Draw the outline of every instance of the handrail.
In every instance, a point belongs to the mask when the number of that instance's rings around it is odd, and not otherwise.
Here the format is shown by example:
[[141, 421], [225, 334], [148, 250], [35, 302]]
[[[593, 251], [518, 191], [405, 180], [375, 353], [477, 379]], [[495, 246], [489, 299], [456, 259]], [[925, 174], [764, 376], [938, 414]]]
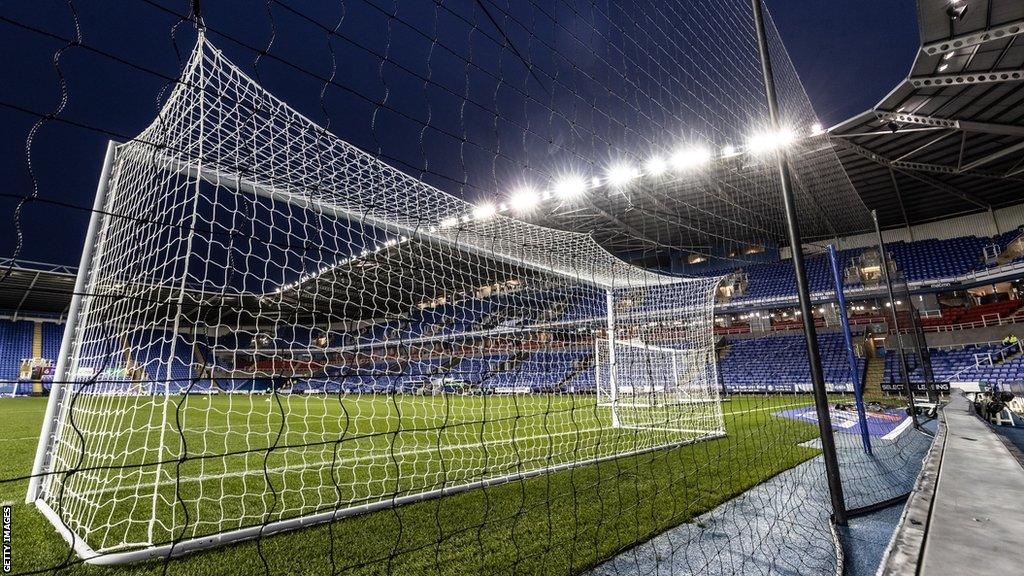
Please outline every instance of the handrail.
[[979, 362], [978, 357], [980, 356], [988, 358], [989, 364], [986, 366], [995, 366], [995, 361], [993, 356], [998, 356], [999, 362], [1003, 362], [1007, 360], [1011, 351], [1016, 350], [1013, 354], [1024, 352], [1024, 348], [1020, 342], [1016, 342], [1005, 346], [994, 352], [975, 354], [975, 364], [964, 368], [953, 374], [950, 381], [959, 381], [962, 374], [966, 372], [980, 368], [982, 366]]

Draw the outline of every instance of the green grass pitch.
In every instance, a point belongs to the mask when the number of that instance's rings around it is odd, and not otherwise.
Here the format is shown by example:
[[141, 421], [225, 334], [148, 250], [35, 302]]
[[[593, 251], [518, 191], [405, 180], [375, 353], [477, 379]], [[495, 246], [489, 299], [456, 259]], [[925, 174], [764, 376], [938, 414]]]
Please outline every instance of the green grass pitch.
[[[563, 573], [581, 571], [672, 526], [686, 521], [818, 453], [800, 444], [818, 435], [814, 425], [772, 416], [779, 409], [812, 403], [808, 396], [743, 396], [723, 403], [727, 437], [563, 470], [509, 483], [351, 517], [321, 525], [186, 556], [171, 562], [169, 574], [263, 574], [265, 560], [272, 573], [319, 574], [330, 572], [422, 574], [513, 573]], [[216, 518], [229, 517], [237, 524], [259, 524], [261, 518], [333, 510], [336, 500], [365, 504], [381, 493], [412, 493], [440, 484], [454, 485], [516, 470], [516, 465], [542, 466], [565, 454], [581, 459], [639, 448], [637, 432], [603, 427], [601, 411], [588, 396], [532, 395], [500, 398], [369, 396], [360, 398], [237, 396], [175, 398], [168, 408], [173, 419], [183, 421], [188, 454], [198, 456], [182, 464], [163, 465], [157, 490], [156, 540], [166, 538], [184, 517], [174, 489], [189, 503], [190, 529], [209, 533]], [[162, 574], [162, 562], [136, 564], [128, 569], [81, 566], [47, 521], [31, 506], [22, 504], [27, 480], [0, 483], [0, 500], [14, 503], [13, 554], [15, 572], [73, 563], [62, 573]], [[44, 398], [0, 399], [0, 421], [3, 425], [0, 477], [8, 480], [29, 474], [45, 403]], [[90, 514], [123, 520], [125, 535], [138, 536], [152, 512], [153, 490], [135, 490], [115, 472], [95, 472]], [[126, 450], [148, 441], [139, 434], [110, 434], [106, 445], [87, 448], [124, 455], [121, 462], [153, 461], [154, 455]], [[160, 427], [139, 425], [163, 417], [150, 398], [125, 398], [117, 406], [136, 415], [131, 427], [154, 435]], [[178, 451], [182, 437], [175, 429], [164, 437], [168, 453]], [[151, 484], [157, 469], [145, 466], [132, 473]], [[267, 490], [268, 477], [277, 497]], [[230, 452], [230, 457], [204, 457]], [[677, 435], [662, 440], [686, 440]]]

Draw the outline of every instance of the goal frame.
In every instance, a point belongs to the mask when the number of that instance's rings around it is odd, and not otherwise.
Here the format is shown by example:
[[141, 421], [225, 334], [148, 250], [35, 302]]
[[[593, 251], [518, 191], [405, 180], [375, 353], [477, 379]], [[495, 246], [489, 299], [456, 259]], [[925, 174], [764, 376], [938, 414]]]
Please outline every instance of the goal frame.
[[[103, 256], [102, 232], [114, 216], [108, 206], [118, 179], [118, 158], [125, 144], [109, 141], [103, 162], [58, 358], [26, 496], [66, 539], [79, 557], [89, 564], [109, 565], [169, 557], [396, 506], [640, 454], [662, 451], [726, 435], [721, 427], [697, 431], [696, 436], [673, 439], [628, 450], [561, 462], [402, 495], [383, 494], [379, 500], [360, 504], [340, 503], [334, 508], [206, 534], [190, 535], [179, 541], [155, 542], [153, 538], [157, 493], [153, 492], [153, 514], [149, 519], [150, 538], [110, 547], [98, 546], [94, 550], [61, 516], [60, 506], [50, 503], [48, 486], [61, 471], [52, 469], [58, 461], [54, 448], [65, 425], [63, 402], [75, 382], [82, 334], [86, 329], [91, 299], [87, 298], [95, 262]], [[262, 184], [238, 175], [222, 173], [204, 162], [202, 157], [194, 163], [155, 153], [147, 158], [164, 171], [185, 177], [191, 182], [203, 182], [305, 209], [313, 209], [338, 218], [356, 219], [386, 231], [406, 234], [414, 239], [485, 257], [494, 261], [528, 268], [606, 293], [609, 326], [614, 333], [614, 290], [623, 284], [634, 287], [678, 286], [685, 291], [684, 280], [635, 267], [618, 259], [585, 234], [557, 232], [559, 240], [564, 239], [602, 262], [589, 277], [573, 271], [563, 258], [519, 258], [507, 245], [474, 244], [449, 233], [436, 233], [379, 214], [357, 213], [345, 206], [304, 196], [299, 188]], [[443, 193], [340, 140], [350, 150], [365, 155], [374, 168], [405, 185], [423, 188], [426, 192]], [[713, 282], [709, 280], [689, 288], [710, 299]], [[204, 41], [201, 36], [195, 54], [204, 54]], [[155, 394], [172, 395], [171, 390], [166, 386]], [[185, 258], [192, 256], [189, 242]], [[315, 124], [295, 113], [302, 121]], [[695, 431], [672, 430], [691, 434]]]
[[99, 230], [112, 172], [118, 143], [111, 139], [107, 145], [91, 212], [73, 291], [72, 299], [69, 306], [54, 373], [33, 465], [25, 502], [43, 504], [39, 498], [43, 481], [47, 474], [46, 468], [49, 462], [48, 453], [53, 441], [53, 436], [57, 428], [57, 408], [65, 390], [66, 382], [64, 376], [74, 333], [78, 327], [78, 318], [96, 237]]
[[[179, 542], [157, 544], [135, 550], [99, 552], [71, 530], [52, 506], [42, 498], [43, 484], [50, 474], [50, 451], [60, 424], [58, 407], [72, 379], [66, 378], [76, 334], [80, 328], [79, 319], [83, 313], [83, 297], [88, 280], [90, 264], [95, 255], [95, 242], [105, 216], [104, 207], [116, 158], [118, 143], [110, 140], [105, 155], [81, 258], [55, 371], [25, 501], [35, 506], [69, 544], [76, 554], [89, 565], [117, 565], [162, 558], [169, 558], [230, 543], [252, 539], [341, 519], [361, 514], [450, 495], [485, 487], [494, 486], [573, 468], [593, 465], [602, 462], [676, 448], [726, 436], [723, 429], [694, 431], [673, 430], [677, 432], [700, 433], [700, 436], [581, 460], [562, 463], [381, 500], [318, 513], [277, 520], [263, 524], [234, 529], [205, 536], [188, 538]], [[614, 290], [601, 286], [606, 295], [608, 333], [615, 338]], [[247, 192], [282, 200], [280, 193], [248, 185]], [[622, 427], [613, 408], [612, 428]], [[575, 276], [572, 280], [593, 286], [600, 286]], [[192, 177], [214, 178], [197, 170]], [[551, 269], [546, 271], [561, 276], [565, 272]], [[494, 259], [501, 255], [487, 254]]]

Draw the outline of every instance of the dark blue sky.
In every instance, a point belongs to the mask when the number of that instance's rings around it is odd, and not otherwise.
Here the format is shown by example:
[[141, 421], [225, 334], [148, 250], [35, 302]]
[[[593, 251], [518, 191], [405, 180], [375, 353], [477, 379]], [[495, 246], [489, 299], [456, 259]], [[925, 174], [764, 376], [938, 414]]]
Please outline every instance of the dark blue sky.
[[[44, 0], [0, 7], [0, 179], [4, 184], [0, 206], [0, 254], [24, 259], [76, 265], [101, 162], [106, 140], [127, 138], [141, 131], [155, 116], [164, 91], [180, 66], [176, 50], [186, 59], [193, 39], [188, 23], [181, 26], [176, 47], [170, 31], [189, 4], [183, 0], [157, 0], [110, 3], [77, 2], [73, 13], [63, 1]], [[301, 5], [303, 17], [288, 11], [289, 2], [276, 2], [269, 11], [262, 1], [227, 0], [207, 6], [207, 25], [238, 40], [234, 43], [211, 33], [211, 38], [232, 58], [252, 70], [256, 54], [245, 47], [265, 48], [273, 36], [272, 52], [309, 67], [309, 73], [299, 74], [270, 57], [255, 67], [269, 89], [318, 122], [331, 121], [331, 131], [369, 150], [379, 144], [395, 155], [428, 158], [422, 149], [433, 147], [429, 141], [414, 137], [420, 130], [398, 116], [381, 115], [370, 129], [374, 106], [358, 96], [382, 97], [375, 58], [359, 58], [360, 51], [339, 41], [331, 44], [339, 64], [337, 82], [346, 89], [333, 90], [320, 103], [321, 78], [332, 74], [327, 32], [302, 19], [306, 16], [329, 26], [344, 14], [343, 34], [363, 45], [390, 53], [416, 67], [415, 58], [428, 53], [431, 77], [458, 87], [464, 74], [461, 65], [445, 66], [443, 56], [420, 36], [400, 34], [368, 0]], [[875, 104], [907, 74], [918, 44], [914, 1], [905, 0], [769, 0], [768, 5], [817, 113], [826, 125], [834, 124]], [[482, 59], [490, 57], [473, 40], [464, 40], [457, 22], [438, 21], [431, 2], [402, 1], [403, 16], [449, 40], [453, 51]], [[423, 86], [389, 73], [390, 101], [415, 113], [422, 103]], [[554, 39], [558, 31], [520, 30], [508, 26], [510, 41], [518, 46]], [[26, 141], [38, 119], [25, 111], [48, 114], [61, 108], [59, 116], [73, 122], [44, 121], [32, 138], [31, 172], [26, 161]], [[75, 35], [74, 13], [86, 47], [68, 48], [60, 57], [60, 75], [53, 65], [54, 53]], [[490, 162], [495, 181], [501, 181], [507, 168], [483, 155], [458, 159], [462, 166]], [[603, 48], [598, 40], [579, 41], [570, 59], [584, 59]], [[511, 72], [507, 77], [533, 94], [551, 94], [538, 82]], [[44, 201], [26, 204], [15, 224], [17, 200], [35, 190]], [[437, 124], [460, 111], [435, 104], [431, 109]], [[439, 147], [429, 158], [432, 167], [454, 160]], [[460, 186], [429, 175], [427, 180], [458, 194]], [[471, 133], [476, 123], [469, 115], [456, 122]], [[659, 86], [643, 85], [637, 92], [656, 94]], [[485, 182], [467, 184], [466, 190], [486, 190]], [[600, 38], [614, 38], [609, 30], [598, 30]], [[486, 21], [473, 26], [488, 30]], [[522, 120], [532, 121], [527, 109]]]

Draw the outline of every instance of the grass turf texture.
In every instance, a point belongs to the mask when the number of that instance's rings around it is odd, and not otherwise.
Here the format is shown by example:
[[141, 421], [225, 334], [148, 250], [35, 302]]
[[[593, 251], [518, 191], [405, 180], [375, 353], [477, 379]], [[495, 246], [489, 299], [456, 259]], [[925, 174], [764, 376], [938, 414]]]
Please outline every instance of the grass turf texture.
[[[723, 406], [728, 437], [538, 476], [529, 479], [344, 519], [336, 522], [187, 556], [170, 563], [169, 574], [244, 574], [265, 572], [265, 562], [271, 573], [320, 574], [329, 572], [422, 574], [509, 573], [567, 573], [583, 570], [672, 526], [687, 521], [763, 481], [815, 455], [818, 451], [798, 445], [818, 435], [814, 425], [772, 416], [780, 408], [811, 404], [804, 396], [737, 396]], [[15, 571], [37, 570], [70, 562], [64, 573], [100, 573], [161, 574], [163, 563], [140, 564], [126, 568], [99, 568], [80, 565], [47, 521], [30, 506], [21, 504], [27, 481], [0, 483], [0, 500], [16, 502], [13, 529]], [[6, 479], [29, 474], [45, 399], [8, 399], [0, 401], [0, 421], [5, 422], [0, 477]], [[593, 399], [540, 396], [514, 398], [522, 413], [560, 413], [563, 402], [584, 406]], [[587, 429], [585, 415], [597, 413], [591, 408], [568, 411], [574, 416], [562, 427]], [[243, 399], [212, 398], [210, 414], [231, 413], [224, 405]], [[382, 396], [365, 399], [386, 422], [388, 414], [377, 407], [395, 399]], [[402, 474], [438, 474], [438, 470], [422, 461]], [[364, 450], [378, 450], [389, 443], [386, 436], [372, 436]], [[317, 479], [308, 489], [307, 499], [318, 500], [324, 495]], [[247, 463], [259, 484], [263, 482], [262, 452], [257, 466]], [[203, 404], [190, 397], [186, 408], [198, 411]], [[202, 504], [215, 509], [223, 504], [208, 499]], [[550, 427], [532, 433], [542, 435], [556, 431]], [[358, 419], [372, 430], [370, 416]], [[236, 495], [229, 484], [224, 501]], [[243, 401], [270, 403], [261, 396]], [[549, 443], [536, 453], [551, 453]], [[420, 441], [437, 443], [438, 435]], [[301, 430], [298, 421], [285, 426]], [[263, 485], [255, 492], [263, 499]], [[329, 502], [319, 509], [333, 509]]]

